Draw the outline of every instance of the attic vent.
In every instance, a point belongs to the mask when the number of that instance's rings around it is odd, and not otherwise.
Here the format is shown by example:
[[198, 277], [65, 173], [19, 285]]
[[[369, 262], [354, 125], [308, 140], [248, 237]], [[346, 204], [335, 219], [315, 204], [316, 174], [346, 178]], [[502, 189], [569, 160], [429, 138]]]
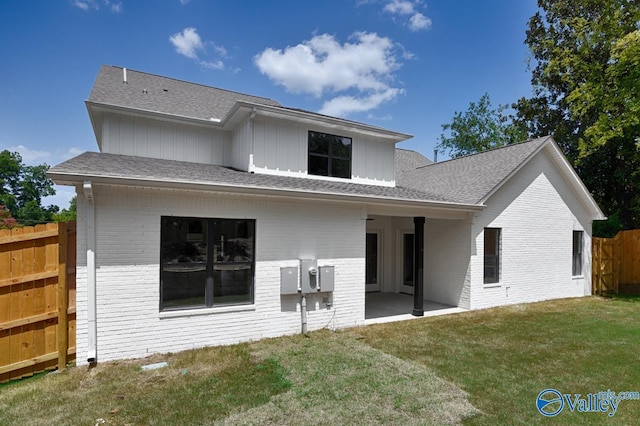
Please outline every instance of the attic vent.
[[168, 89], [164, 88], [166, 89], [163, 89], [164, 92], [168, 92]]
[[143, 89], [142, 92], [143, 94], [147, 94], [148, 93], [147, 89]]

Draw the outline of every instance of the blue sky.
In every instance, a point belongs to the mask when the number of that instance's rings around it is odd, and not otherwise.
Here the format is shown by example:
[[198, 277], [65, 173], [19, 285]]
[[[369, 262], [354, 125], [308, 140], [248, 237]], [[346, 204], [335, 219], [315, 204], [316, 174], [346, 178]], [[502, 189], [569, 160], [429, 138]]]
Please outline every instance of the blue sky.
[[[101, 64], [109, 64], [274, 99], [284, 105], [335, 115], [414, 135], [413, 139], [398, 145], [432, 157], [443, 124], [451, 121], [455, 111], [463, 111], [487, 91], [494, 105], [508, 103], [531, 94], [530, 75], [527, 67], [528, 49], [523, 43], [528, 19], [536, 12], [536, 0], [316, 0], [275, 1], [153, 0], [27, 0], [23, 1], [0, 1], [0, 37], [4, 41], [0, 49], [0, 150], [20, 151], [26, 164], [56, 164], [82, 152], [98, 150], [84, 103]], [[57, 187], [58, 195], [46, 201], [65, 208], [74, 190], [70, 188]]]

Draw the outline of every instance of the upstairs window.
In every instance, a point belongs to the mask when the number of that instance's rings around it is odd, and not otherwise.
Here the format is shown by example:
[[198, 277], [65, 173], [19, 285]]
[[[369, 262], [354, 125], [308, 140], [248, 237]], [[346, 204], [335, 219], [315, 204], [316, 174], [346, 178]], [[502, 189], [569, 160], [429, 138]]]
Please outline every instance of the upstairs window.
[[484, 283], [486, 284], [499, 283], [500, 267], [500, 250], [501, 228], [484, 228]]
[[572, 273], [573, 276], [582, 276], [583, 254], [583, 231], [573, 231], [573, 250]]
[[312, 131], [309, 131], [308, 138], [308, 173], [314, 175], [344, 178], [351, 179], [351, 164], [352, 142], [351, 138]]

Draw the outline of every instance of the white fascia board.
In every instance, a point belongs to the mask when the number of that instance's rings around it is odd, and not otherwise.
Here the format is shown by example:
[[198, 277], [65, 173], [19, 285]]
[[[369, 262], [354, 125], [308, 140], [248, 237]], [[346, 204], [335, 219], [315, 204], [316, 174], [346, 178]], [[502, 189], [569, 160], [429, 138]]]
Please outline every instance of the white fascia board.
[[54, 173], [48, 172], [48, 176], [58, 185], [75, 185], [86, 180], [91, 180], [94, 185], [103, 185], [143, 187], [162, 189], [212, 192], [216, 192], [258, 197], [271, 197], [330, 201], [362, 204], [363, 203], [388, 206], [450, 210], [471, 212], [483, 210], [486, 206], [479, 204], [469, 204], [439, 201], [416, 200], [369, 195], [339, 194], [320, 191], [306, 191], [273, 187], [262, 187], [228, 184], [215, 184], [199, 182], [175, 180], [152, 180], [144, 178], [113, 176], [91, 176], [62, 173]]
[[203, 127], [213, 127], [219, 129], [223, 128], [224, 122], [217, 119], [203, 119], [160, 112], [127, 107], [116, 105], [102, 103], [98, 103], [90, 101], [85, 101], [91, 118], [92, 112], [96, 113], [113, 112], [125, 115], [143, 118], [154, 118], [160, 120], [184, 124], [186, 123]]
[[546, 147], [551, 150], [551, 156], [558, 165], [560, 173], [564, 176], [565, 180], [570, 186], [575, 195], [581, 200], [583, 204], [591, 213], [591, 220], [606, 220], [607, 218], [604, 214], [587, 188], [557, 144], [552, 139], [553, 143], [545, 144]]

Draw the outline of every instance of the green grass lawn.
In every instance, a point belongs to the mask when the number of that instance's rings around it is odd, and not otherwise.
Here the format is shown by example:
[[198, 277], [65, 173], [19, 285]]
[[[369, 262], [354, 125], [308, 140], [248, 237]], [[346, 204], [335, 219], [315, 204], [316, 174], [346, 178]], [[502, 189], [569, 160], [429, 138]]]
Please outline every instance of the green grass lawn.
[[[454, 383], [470, 394], [470, 402], [484, 413], [467, 420], [465, 424], [480, 425], [513, 424], [533, 424], [547, 420], [536, 410], [535, 403], [538, 393], [547, 388], [553, 388], [565, 393], [585, 395], [601, 391], [640, 391], [640, 298], [608, 299], [591, 297], [584, 299], [570, 299], [463, 313], [458, 315], [438, 317], [417, 321], [378, 325], [359, 329], [366, 343], [385, 352], [430, 367], [441, 377]], [[601, 424], [609, 420], [604, 414], [571, 412], [566, 408], [552, 420], [554, 424]], [[616, 424], [637, 424], [640, 417], [640, 401], [622, 401], [612, 421]]]
[[[585, 394], [602, 391], [640, 391], [640, 303], [638, 298], [619, 299], [583, 298], [522, 305], [352, 329], [340, 332], [320, 331], [306, 337], [298, 335], [226, 347], [209, 348], [155, 356], [151, 359], [103, 363], [94, 368], [80, 367], [0, 386], [0, 425], [94, 424], [101, 418], [108, 425], [143, 424], [399, 424], [533, 424], [545, 422], [556, 424], [636, 424], [640, 414], [640, 401], [622, 401], [613, 420], [600, 413], [571, 413], [567, 408], [551, 420], [537, 413], [534, 401], [541, 390], [552, 387], [562, 392]], [[142, 372], [140, 365], [167, 360], [168, 368]]]

